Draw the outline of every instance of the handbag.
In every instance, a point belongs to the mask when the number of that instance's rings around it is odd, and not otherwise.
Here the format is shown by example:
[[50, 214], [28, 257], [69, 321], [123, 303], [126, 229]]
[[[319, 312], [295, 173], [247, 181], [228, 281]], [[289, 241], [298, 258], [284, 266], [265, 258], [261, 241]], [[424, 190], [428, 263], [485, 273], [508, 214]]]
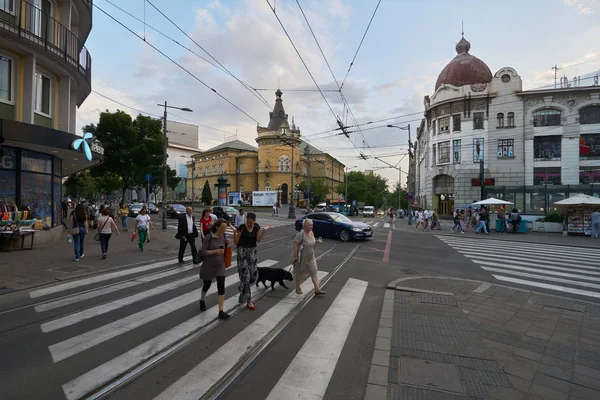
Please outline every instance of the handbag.
[[78, 221], [72, 216], [73, 221], [74, 221], [77, 226], [72, 228], [71, 228], [69, 232], [70, 232], [71, 236], [79, 235], [80, 231], [80, 229]]
[[[197, 254], [193, 261], [198, 264], [202, 262], [204, 258], [204, 257], [202, 254], [201, 248], [198, 252], [197, 250]], [[209, 244], [207, 247], [210, 246], [210, 242], [212, 239], [212, 235], [211, 234], [207, 235], [203, 240], [206, 240], [206, 237], [208, 236]], [[202, 249], [202, 246], [201, 247]]]
[[227, 268], [231, 266], [232, 262], [232, 247], [230, 246], [226, 246], [224, 250], [224, 254], [225, 266]]
[[95, 235], [94, 237], [94, 241], [99, 241], [99, 236], [100, 232], [104, 229], [105, 225], [107, 224], [110, 217], [109, 217]]

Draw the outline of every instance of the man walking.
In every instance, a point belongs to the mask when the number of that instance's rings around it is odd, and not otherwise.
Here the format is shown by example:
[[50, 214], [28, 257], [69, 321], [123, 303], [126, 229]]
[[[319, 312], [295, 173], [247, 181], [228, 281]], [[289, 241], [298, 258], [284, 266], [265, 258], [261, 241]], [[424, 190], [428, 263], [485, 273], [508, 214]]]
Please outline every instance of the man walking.
[[240, 226], [246, 223], [246, 219], [245, 210], [242, 208], [241, 208], [238, 215], [236, 215], [234, 223], [235, 228], [238, 228], [238, 230]]
[[198, 264], [197, 259], [197, 250], [195, 244], [195, 238], [199, 237], [198, 232], [192, 212], [192, 207], [186, 207], [186, 213], [181, 216], [178, 221], [178, 227], [177, 236], [180, 241], [180, 247], [178, 257], [179, 263], [183, 263], [184, 254], [187, 244], [189, 243], [194, 264]]
[[597, 207], [591, 215], [592, 229], [592, 233], [591, 237], [596, 239], [600, 238], [600, 212], [598, 208]]

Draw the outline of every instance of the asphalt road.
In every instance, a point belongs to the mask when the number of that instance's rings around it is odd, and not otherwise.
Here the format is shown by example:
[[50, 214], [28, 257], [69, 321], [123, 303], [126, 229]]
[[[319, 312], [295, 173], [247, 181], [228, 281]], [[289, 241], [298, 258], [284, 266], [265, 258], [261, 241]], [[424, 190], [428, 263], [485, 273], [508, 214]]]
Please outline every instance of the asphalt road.
[[[600, 285], [595, 284], [600, 266], [593, 266], [600, 250], [557, 247], [547, 251], [544, 245], [499, 241], [492, 236], [422, 234], [406, 227], [406, 220], [400, 220], [390, 228], [381, 217], [369, 221], [375, 227], [373, 239], [346, 243], [328, 239], [318, 246], [319, 268], [327, 293], [322, 297], [313, 297], [308, 282], [302, 296], [294, 293], [294, 283], [290, 281], [287, 289], [277, 286], [274, 291], [253, 288], [257, 310], [251, 311], [237, 305], [237, 271], [234, 265], [228, 271], [225, 307], [235, 314], [227, 321], [216, 321], [216, 294], [207, 297], [208, 311], [200, 314], [197, 301], [199, 296], [198, 270], [194, 265], [153, 264], [111, 272], [19, 294], [0, 297], [0, 346], [3, 356], [0, 372], [3, 399], [68, 399], [89, 398], [90, 394], [106, 392], [111, 399], [197, 399], [219, 395], [225, 399], [279, 399], [301, 394], [307, 398], [326, 398], [363, 399], [386, 285], [390, 280], [417, 275], [440, 275], [507, 284], [594, 301], [600, 293]], [[294, 231], [291, 220], [273, 218], [261, 213], [258, 221], [274, 225], [259, 248], [259, 262], [274, 267], [288, 268]], [[572, 252], [578, 252], [578, 264], [565, 261]]]

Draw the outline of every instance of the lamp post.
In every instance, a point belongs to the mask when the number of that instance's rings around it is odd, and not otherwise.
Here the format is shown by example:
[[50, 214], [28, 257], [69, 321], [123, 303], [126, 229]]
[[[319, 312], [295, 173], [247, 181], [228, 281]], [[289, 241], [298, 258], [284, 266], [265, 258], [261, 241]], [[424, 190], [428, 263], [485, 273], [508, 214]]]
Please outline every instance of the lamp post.
[[[409, 163], [412, 158], [413, 158], [412, 153], [412, 146], [411, 137], [410, 124], [406, 124], [408, 125], [405, 127], [394, 125], [387, 125], [388, 128], [396, 128], [402, 130], [407, 130], [408, 132], [408, 145]], [[408, 225], [411, 225], [412, 221], [412, 214], [410, 209], [408, 210]], [[400, 185], [401, 187], [400, 178], [401, 171], [399, 168], [399, 181], [398, 185], [399, 199], [399, 208], [400, 206]], [[408, 192], [408, 187], [407, 189], [407, 194]], [[410, 204], [409, 207], [410, 208]]]
[[171, 108], [181, 110], [181, 111], [192, 112], [192, 110], [188, 108], [184, 108], [169, 106], [165, 100], [164, 104], [158, 104], [158, 106], [163, 107], [164, 105], [164, 111], [163, 132], [164, 136], [163, 147], [163, 162], [162, 169], [163, 167], [162, 182], [163, 189], [162, 204], [162, 229], [165, 230], [167, 229], [166, 213], [166, 198], [167, 176], [167, 145], [168, 141], [167, 134], [167, 108]]
[[[192, 197], [191, 206], [193, 210], [194, 208], [195, 194], [195, 185], [194, 181], [195, 175], [194, 177], [195, 171], [195, 164], [196, 164], [195, 160], [192, 156], [191, 159], [191, 177], [192, 193]], [[181, 155], [181, 157], [185, 158], [189, 158], [187, 156]]]
[[277, 186], [277, 204], [279, 207], [280, 203], [280, 200], [281, 186], [279, 183]]

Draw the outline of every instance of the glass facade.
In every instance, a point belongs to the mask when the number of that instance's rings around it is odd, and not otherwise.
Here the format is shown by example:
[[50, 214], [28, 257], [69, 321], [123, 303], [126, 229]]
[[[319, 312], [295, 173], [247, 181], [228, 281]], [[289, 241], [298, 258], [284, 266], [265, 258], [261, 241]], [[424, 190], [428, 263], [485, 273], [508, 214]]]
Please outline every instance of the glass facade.
[[0, 146], [1, 163], [0, 168], [0, 205], [15, 205], [21, 211], [26, 205], [32, 213], [32, 217], [43, 221], [44, 226], [51, 227], [61, 224], [60, 215], [60, 205], [62, 197], [62, 178], [60, 173], [62, 169], [61, 160], [53, 156], [22, 149]]
[[562, 136], [535, 136], [534, 139], [534, 161], [540, 161], [561, 160], [561, 144]]
[[595, 160], [600, 159], [600, 134], [582, 134], [580, 137], [579, 151], [580, 159], [583, 160]]

